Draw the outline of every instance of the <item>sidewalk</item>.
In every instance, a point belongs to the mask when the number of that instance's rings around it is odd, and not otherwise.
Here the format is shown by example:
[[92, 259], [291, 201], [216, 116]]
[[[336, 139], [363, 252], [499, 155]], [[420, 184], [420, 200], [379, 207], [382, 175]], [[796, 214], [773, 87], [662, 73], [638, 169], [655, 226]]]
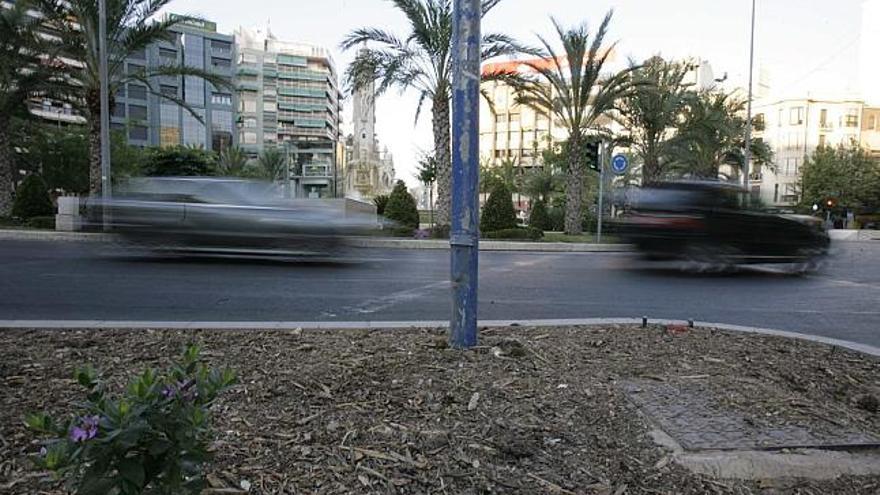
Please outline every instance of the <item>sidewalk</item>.
[[668, 325], [603, 325], [587, 327], [495, 327], [482, 329], [480, 347], [466, 352], [448, 349], [443, 329], [247, 330], [7, 330], [0, 333], [0, 346], [17, 351], [0, 357], [0, 425], [0, 457], [8, 461], [0, 476], [0, 487], [16, 493], [61, 493], [56, 486], [39, 480], [26, 456], [36, 448], [21, 423], [21, 415], [71, 397], [70, 372], [74, 366], [89, 360], [111, 380], [165, 362], [185, 343], [200, 343], [209, 364], [237, 368], [241, 383], [217, 404], [215, 462], [211, 469], [212, 493], [235, 493], [245, 480], [253, 493], [374, 493], [483, 492], [523, 494], [723, 493], [875, 493], [880, 483], [880, 415], [877, 411], [879, 358], [804, 340]]

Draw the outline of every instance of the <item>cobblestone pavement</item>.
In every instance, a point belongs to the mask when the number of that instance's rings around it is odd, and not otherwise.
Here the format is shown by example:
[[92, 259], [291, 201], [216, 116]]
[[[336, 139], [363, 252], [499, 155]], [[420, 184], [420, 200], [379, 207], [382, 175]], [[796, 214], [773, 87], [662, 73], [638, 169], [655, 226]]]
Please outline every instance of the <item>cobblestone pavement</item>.
[[673, 383], [642, 380], [622, 382], [620, 386], [632, 402], [658, 426], [677, 441], [685, 450], [731, 450], [801, 448], [810, 447], [821, 448], [873, 446], [880, 444], [880, 437], [843, 425], [817, 418], [816, 424], [774, 424], [766, 418], [755, 419], [726, 408], [717, 393], [698, 383]]

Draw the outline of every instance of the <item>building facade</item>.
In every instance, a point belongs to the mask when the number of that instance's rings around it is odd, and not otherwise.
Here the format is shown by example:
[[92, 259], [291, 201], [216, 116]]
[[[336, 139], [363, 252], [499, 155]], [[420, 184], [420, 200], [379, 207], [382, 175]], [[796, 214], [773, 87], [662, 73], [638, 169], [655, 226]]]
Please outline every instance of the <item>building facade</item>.
[[238, 131], [238, 143], [250, 156], [255, 156], [265, 148], [280, 147], [292, 163], [292, 177], [297, 197], [333, 197], [337, 195], [337, 150], [339, 139], [341, 97], [335, 65], [328, 50], [307, 44], [280, 41], [271, 34], [254, 30], [238, 29], [235, 34], [238, 51], [236, 75], [236, 87], [240, 127]]
[[[172, 146], [179, 145], [194, 146], [218, 152], [236, 144], [235, 127], [235, 94], [230, 87], [215, 87], [200, 77], [186, 76], [157, 76], [152, 79], [153, 90], [185, 102], [193, 112], [166, 98], [153, 94], [146, 85], [132, 81], [118, 89], [111, 115], [111, 127], [126, 132], [130, 144], [140, 146]], [[216, 32], [216, 25], [212, 22], [182, 17], [172, 30], [173, 40], [156, 43], [127, 59], [125, 69], [129, 73], [150, 72], [162, 67], [179, 66], [200, 69], [232, 80], [235, 56], [235, 45], [233, 36]]]
[[395, 171], [392, 157], [386, 148], [380, 151], [376, 130], [375, 106], [376, 102], [374, 84], [357, 89], [353, 96], [353, 133], [346, 141], [344, 165], [343, 172], [345, 197], [360, 200], [371, 200], [377, 196], [389, 194], [394, 186]]
[[754, 137], [765, 141], [774, 153], [773, 167], [762, 167], [750, 175], [752, 192], [757, 193], [765, 204], [780, 207], [792, 206], [799, 201], [800, 175], [805, 159], [821, 146], [835, 146], [856, 143], [875, 153], [880, 154], [880, 109], [867, 107], [861, 99], [828, 100], [804, 98], [757, 103], [754, 110], [755, 128]]

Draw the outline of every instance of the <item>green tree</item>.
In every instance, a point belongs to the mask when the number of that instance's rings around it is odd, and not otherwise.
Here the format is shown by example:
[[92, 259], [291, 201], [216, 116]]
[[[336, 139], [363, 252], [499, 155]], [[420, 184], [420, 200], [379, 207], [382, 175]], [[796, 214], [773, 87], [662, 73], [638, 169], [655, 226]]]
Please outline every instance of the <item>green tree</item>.
[[480, 229], [484, 232], [492, 232], [496, 231], [516, 228], [517, 224], [515, 211], [510, 190], [503, 183], [499, 183], [494, 186], [483, 208], [480, 223]]
[[0, 218], [11, 214], [15, 176], [15, 154], [12, 133], [22, 122], [32, 118], [27, 105], [32, 99], [52, 95], [67, 86], [55, 58], [56, 50], [50, 39], [38, 35], [40, 24], [40, 18], [28, 14], [35, 4], [28, 0], [24, 0], [0, 7]]
[[396, 222], [402, 227], [410, 229], [417, 229], [419, 226], [419, 215], [415, 199], [408, 191], [405, 184], [402, 180], [398, 180], [389, 197], [389, 199], [384, 211], [384, 216], [390, 220]]
[[388, 195], [379, 195], [373, 198], [373, 202], [376, 208], [377, 215], [384, 216], [389, 200], [390, 199]]
[[813, 204], [823, 205], [830, 198], [836, 201], [837, 207], [854, 210], [875, 210], [880, 208], [880, 161], [875, 159], [864, 149], [855, 143], [835, 147], [820, 147], [807, 157], [801, 171], [801, 207], [811, 208]]
[[606, 63], [616, 44], [604, 45], [612, 15], [610, 10], [593, 37], [585, 24], [565, 29], [556, 19], [551, 19], [563, 48], [560, 54], [546, 38], [538, 37], [543, 49], [540, 53], [544, 60], [523, 63], [531, 69], [532, 74], [502, 74], [498, 76], [515, 88], [517, 102], [550, 114], [566, 129], [568, 136], [565, 147], [566, 162], [565, 171], [566, 214], [565, 223], [565, 234], [575, 235], [581, 233], [584, 207], [584, 190], [588, 167], [585, 150], [590, 134], [606, 132], [604, 122], [619, 100], [627, 95], [631, 86], [629, 69], [606, 76], [607, 70]]
[[540, 166], [533, 168], [524, 175], [522, 182], [522, 191], [531, 198], [548, 203], [554, 195], [556, 195], [561, 192], [564, 184], [564, 178], [560, 171], [564, 163], [564, 159], [555, 148], [542, 151], [543, 159]]
[[[410, 31], [403, 38], [381, 28], [362, 28], [354, 30], [346, 36], [341, 45], [346, 50], [368, 44], [376, 46], [361, 49], [347, 70], [349, 85], [355, 88], [367, 87], [375, 81], [379, 82], [376, 93], [380, 95], [392, 87], [414, 90], [420, 95], [415, 117], [417, 121], [425, 101], [431, 101], [434, 147], [433, 154], [437, 163], [437, 222], [442, 226], [450, 222], [451, 178], [451, 124], [450, 120], [452, 35], [453, 31], [451, 0], [390, 0], [394, 7], [406, 16]], [[487, 34], [482, 37], [482, 60], [517, 51], [516, 45], [511, 38], [501, 34]], [[486, 15], [501, 0], [482, 0], [482, 16]]]
[[193, 147], [178, 146], [172, 147], [152, 148], [145, 159], [144, 170], [144, 175], [153, 177], [170, 176], [208, 176], [215, 175], [216, 169], [216, 162], [214, 154], [203, 149]]
[[482, 192], [491, 192], [497, 184], [502, 184], [512, 193], [522, 192], [523, 170], [519, 165], [519, 161], [517, 157], [511, 158], [508, 157], [501, 160], [496, 164], [486, 161], [481, 166], [481, 188]]
[[[717, 179], [723, 166], [729, 166], [735, 174], [740, 173], [744, 162], [745, 134], [747, 123], [744, 114], [746, 102], [722, 91], [702, 91], [688, 96], [676, 135], [670, 139], [666, 148], [667, 173], [678, 176]], [[770, 166], [772, 159], [772, 151], [766, 143], [759, 139], [754, 139], [751, 146], [752, 160], [755, 166]]]
[[242, 177], [247, 175], [248, 158], [244, 151], [239, 147], [230, 146], [223, 150], [218, 156], [217, 165], [218, 171], [220, 175], [235, 177]]
[[689, 68], [685, 63], [663, 60], [659, 55], [648, 59], [640, 66], [634, 67], [630, 75], [633, 90], [621, 99], [617, 121], [629, 131], [630, 147], [637, 153], [642, 163], [641, 171], [643, 184], [649, 184], [662, 178], [664, 171], [662, 158], [665, 154], [665, 148], [670, 129], [676, 126], [691, 93], [688, 85], [684, 80]]
[[35, 217], [53, 215], [55, 210], [49, 195], [48, 187], [43, 179], [37, 175], [29, 175], [23, 182], [18, 189], [11, 213], [14, 217], [26, 220]]
[[419, 162], [418, 173], [418, 179], [427, 190], [429, 198], [429, 210], [431, 227], [433, 228], [434, 224], [434, 200], [433, 187], [437, 177], [437, 160], [432, 156], [426, 156]]
[[529, 220], [529, 227], [530, 227], [544, 231], [548, 231], [552, 229], [552, 223], [545, 202], [542, 200], [538, 200], [533, 203], [530, 213]]
[[[150, 46], [159, 41], [174, 41], [174, 35], [170, 30], [185, 19], [168, 16], [158, 19], [159, 14], [170, 4], [171, 0], [107, 0], [107, 39], [109, 99], [111, 110], [115, 105], [115, 96], [119, 89], [130, 83], [139, 84], [155, 97], [175, 103], [186, 109], [198, 120], [204, 120], [199, 113], [177, 95], [161, 91], [157, 82], [164, 76], [186, 76], [200, 78], [217, 87], [229, 87], [231, 82], [226, 78], [190, 65], [169, 64], [154, 68], [131, 69], [126, 67], [128, 58], [143, 53]], [[92, 195], [101, 191], [100, 126], [100, 100], [98, 14], [98, 2], [94, 0], [39, 0], [46, 26], [58, 34], [62, 44], [62, 53], [68, 58], [81, 62], [74, 74], [77, 81], [76, 101], [81, 102], [89, 127], [90, 165], [89, 190]]]
[[284, 153], [278, 147], [266, 147], [260, 154], [257, 159], [257, 165], [258, 169], [257, 176], [266, 180], [273, 181], [283, 180], [286, 169], [286, 158]]

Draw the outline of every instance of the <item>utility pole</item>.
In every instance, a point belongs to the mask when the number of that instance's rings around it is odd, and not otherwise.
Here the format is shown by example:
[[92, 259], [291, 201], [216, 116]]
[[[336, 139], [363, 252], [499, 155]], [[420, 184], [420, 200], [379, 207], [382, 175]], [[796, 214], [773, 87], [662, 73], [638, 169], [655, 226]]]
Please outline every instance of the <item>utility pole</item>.
[[99, 67], [100, 89], [100, 138], [102, 209], [102, 222], [104, 231], [110, 231], [111, 225], [109, 202], [112, 196], [111, 185], [110, 146], [109, 123], [109, 93], [107, 43], [107, 23], [106, 0], [99, 0]]
[[454, 0], [452, 62], [453, 75], [452, 88], [452, 221], [450, 237], [451, 257], [451, 276], [453, 303], [449, 341], [451, 348], [467, 348], [477, 345], [478, 273], [479, 243], [479, 139], [478, 126], [479, 122], [480, 46], [481, 0]]
[[755, 17], [756, 0], [752, 0], [750, 45], [749, 66], [748, 99], [747, 104], [747, 123], [745, 141], [744, 159], [743, 168], [743, 180], [746, 191], [746, 197], [745, 201], [750, 201], [751, 197], [751, 192], [749, 176], [750, 172], [752, 132], [752, 123], [753, 74], [754, 56]]

